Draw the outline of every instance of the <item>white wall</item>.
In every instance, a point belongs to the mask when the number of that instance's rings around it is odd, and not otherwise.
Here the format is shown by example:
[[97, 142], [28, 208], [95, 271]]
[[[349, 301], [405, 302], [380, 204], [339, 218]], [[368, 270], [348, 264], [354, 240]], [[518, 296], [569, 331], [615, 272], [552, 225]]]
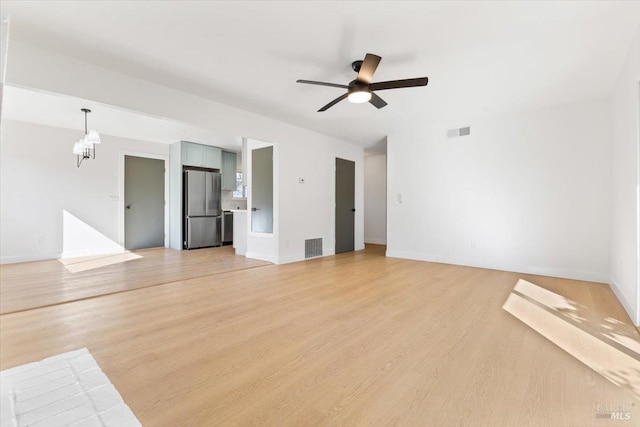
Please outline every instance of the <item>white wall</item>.
[[385, 155], [366, 156], [364, 160], [364, 178], [365, 182], [364, 195], [364, 239], [365, 243], [380, 244], [386, 244], [387, 210], [387, 156]]
[[247, 203], [246, 199], [233, 199], [233, 191], [222, 191], [221, 204], [223, 210], [227, 210], [246, 209]]
[[640, 112], [639, 102], [640, 96], [640, 30], [635, 37], [625, 63], [618, 78], [611, 101], [612, 123], [612, 195], [611, 280], [612, 288], [636, 325], [640, 325], [640, 286], [638, 274], [638, 196], [639, 152], [638, 147]]
[[388, 255], [392, 256], [605, 282], [609, 279], [610, 209], [610, 126], [608, 105], [605, 101], [574, 104], [490, 118], [470, 120], [471, 136], [447, 140], [445, 126], [411, 125], [388, 136]]
[[[199, 126], [229, 135], [237, 135], [277, 144], [280, 163], [280, 184], [277, 190], [281, 193], [278, 262], [288, 262], [304, 258], [304, 240], [310, 237], [326, 237], [326, 254], [333, 253], [334, 217], [332, 205], [334, 190], [334, 172], [335, 156], [356, 161], [356, 198], [355, 249], [364, 248], [363, 149], [359, 146], [279, 121], [132, 77], [110, 70], [24, 44], [13, 43], [7, 76], [8, 83], [74, 96]], [[297, 179], [303, 175], [309, 180], [302, 191]]]
[[[345, 144], [334, 141], [328, 144], [319, 144], [308, 141], [298, 142], [286, 142], [278, 144], [279, 153], [280, 219], [279, 259], [281, 263], [298, 261], [304, 259], [304, 240], [314, 238], [323, 238], [323, 255], [335, 255], [335, 168], [336, 158], [355, 161], [355, 201], [356, 205], [355, 250], [364, 249], [364, 212], [364, 165], [362, 148], [351, 144]], [[304, 184], [299, 183], [299, 178], [304, 178]]]
[[119, 245], [120, 214], [123, 202], [120, 198], [119, 162], [122, 150], [159, 155], [169, 155], [168, 145], [133, 140], [105, 135], [101, 135], [103, 143], [98, 146], [95, 160], [85, 160], [80, 168], [76, 168], [76, 156], [71, 153], [72, 145], [82, 134], [77, 131], [4, 119], [0, 128], [0, 262], [18, 262], [69, 256], [78, 256], [114, 252], [122, 249]]

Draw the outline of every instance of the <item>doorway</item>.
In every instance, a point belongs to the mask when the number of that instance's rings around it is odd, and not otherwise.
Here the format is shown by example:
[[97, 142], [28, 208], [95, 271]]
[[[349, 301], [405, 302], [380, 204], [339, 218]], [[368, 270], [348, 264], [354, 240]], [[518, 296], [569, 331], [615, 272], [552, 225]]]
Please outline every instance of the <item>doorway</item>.
[[124, 247], [129, 250], [156, 247], [163, 247], [165, 243], [165, 160], [126, 155], [124, 159]]
[[251, 213], [251, 232], [273, 234], [273, 146], [269, 146], [252, 150], [251, 185], [252, 190]]
[[335, 177], [335, 254], [354, 250], [355, 206], [355, 162], [338, 158], [336, 158]]

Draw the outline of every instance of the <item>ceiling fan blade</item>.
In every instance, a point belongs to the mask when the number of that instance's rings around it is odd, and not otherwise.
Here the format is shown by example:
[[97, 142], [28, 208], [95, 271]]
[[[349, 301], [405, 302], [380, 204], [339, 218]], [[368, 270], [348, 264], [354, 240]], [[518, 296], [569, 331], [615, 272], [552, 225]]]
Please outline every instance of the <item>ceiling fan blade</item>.
[[356, 79], [367, 84], [371, 83], [373, 76], [377, 68], [380, 61], [381, 61], [381, 57], [373, 54], [367, 53], [361, 66], [358, 74]]
[[318, 110], [318, 112], [322, 112], [325, 111], [333, 106], [339, 102], [347, 98], [348, 94], [349, 93], [346, 93], [341, 96], [335, 99], [329, 103]]
[[346, 85], [337, 84], [324, 82], [305, 80], [300, 80], [300, 79], [295, 82], [300, 83], [309, 84], [326, 86], [333, 87], [348, 89], [348, 86]]
[[372, 96], [369, 102], [377, 108], [379, 109], [384, 107], [388, 104], [385, 101], [374, 93], [371, 93]]
[[404, 88], [411, 87], [426, 86], [428, 83], [428, 77], [424, 77], [420, 78], [416, 78], [399, 80], [380, 82], [372, 83], [369, 86], [371, 90], [376, 91], [390, 89]]

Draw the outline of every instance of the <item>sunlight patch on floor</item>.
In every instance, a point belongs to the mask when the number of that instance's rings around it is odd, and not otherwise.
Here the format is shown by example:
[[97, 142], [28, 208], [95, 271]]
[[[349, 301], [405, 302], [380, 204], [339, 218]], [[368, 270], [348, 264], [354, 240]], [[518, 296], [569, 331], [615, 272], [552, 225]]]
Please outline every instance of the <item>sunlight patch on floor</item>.
[[59, 263], [60, 261], [70, 273], [76, 273], [125, 262], [136, 259], [142, 258], [142, 256], [131, 252], [125, 252], [127, 253], [122, 253], [107, 255], [88, 256], [75, 258], [59, 259]]
[[634, 328], [610, 317], [604, 317], [587, 307], [524, 280], [520, 279], [507, 299], [502, 308], [523, 322], [616, 385], [629, 391], [640, 401], [640, 336]]

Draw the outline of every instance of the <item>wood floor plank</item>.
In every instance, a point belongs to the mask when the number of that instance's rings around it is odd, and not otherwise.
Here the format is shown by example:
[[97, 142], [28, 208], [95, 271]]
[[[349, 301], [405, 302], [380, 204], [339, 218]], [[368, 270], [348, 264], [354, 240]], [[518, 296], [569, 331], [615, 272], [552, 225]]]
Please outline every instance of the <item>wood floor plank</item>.
[[[629, 392], [612, 384], [501, 308], [520, 277], [630, 325], [630, 321], [607, 285], [384, 257], [384, 247], [368, 246], [367, 250], [284, 265], [273, 265], [195, 277], [103, 296], [0, 315], [0, 370], [86, 346], [144, 426], [268, 425], [279, 426], [322, 425], [553, 426], [604, 425], [595, 415], [596, 405], [604, 403], [629, 404], [636, 401]], [[135, 283], [138, 274], [142, 282], [151, 266], [130, 271], [126, 263], [119, 265], [128, 281]], [[607, 426], [629, 426], [623, 421], [605, 420]], [[117, 280], [118, 273], [111, 269], [106, 280]], [[192, 268], [187, 260], [186, 266], [173, 265], [175, 271]], [[203, 267], [194, 267], [199, 273], [210, 271]], [[634, 405], [633, 419], [640, 419]], [[162, 264], [162, 255], [153, 261]], [[45, 266], [36, 266], [43, 275]]]
[[218, 274], [225, 272], [268, 265], [270, 263], [249, 259], [235, 254], [234, 249], [230, 246], [224, 247], [200, 249], [196, 251], [180, 251], [163, 248], [156, 248], [137, 250], [126, 254], [41, 261], [36, 262], [0, 265], [0, 314], [8, 313], [72, 301], [192, 278]]

